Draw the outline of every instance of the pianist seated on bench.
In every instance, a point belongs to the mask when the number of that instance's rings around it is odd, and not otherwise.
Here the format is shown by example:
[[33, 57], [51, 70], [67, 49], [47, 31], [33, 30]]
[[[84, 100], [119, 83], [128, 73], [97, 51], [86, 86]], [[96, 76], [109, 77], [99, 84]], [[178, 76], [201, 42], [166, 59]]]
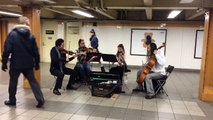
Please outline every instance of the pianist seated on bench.
[[112, 67], [110, 70], [111, 73], [119, 74], [120, 78], [120, 85], [122, 88], [122, 79], [125, 71], [127, 71], [127, 65], [125, 59], [125, 50], [123, 44], [119, 44], [117, 48], [118, 49], [116, 54], [117, 62], [118, 60], [118, 65], [116, 67]]

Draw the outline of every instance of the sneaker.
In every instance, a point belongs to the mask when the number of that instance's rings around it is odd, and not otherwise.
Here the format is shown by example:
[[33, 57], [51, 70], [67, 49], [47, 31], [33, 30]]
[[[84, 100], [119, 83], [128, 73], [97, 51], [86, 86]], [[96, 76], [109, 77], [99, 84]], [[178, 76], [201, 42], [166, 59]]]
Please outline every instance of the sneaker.
[[10, 106], [16, 106], [16, 102], [11, 102], [10, 100], [6, 100], [5, 102], [4, 100], [4, 104]]
[[53, 90], [53, 93], [56, 95], [60, 95], [62, 94], [58, 91], [60, 90]]

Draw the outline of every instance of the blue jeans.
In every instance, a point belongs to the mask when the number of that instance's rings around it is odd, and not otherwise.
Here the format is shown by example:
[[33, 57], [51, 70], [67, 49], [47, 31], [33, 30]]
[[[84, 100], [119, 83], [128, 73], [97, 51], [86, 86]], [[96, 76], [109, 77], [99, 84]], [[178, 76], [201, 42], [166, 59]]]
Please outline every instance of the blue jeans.
[[80, 80], [86, 81], [89, 80], [91, 70], [90, 69], [90, 64], [87, 63], [83, 64], [77, 63], [76, 65], [76, 69], [77, 69]]

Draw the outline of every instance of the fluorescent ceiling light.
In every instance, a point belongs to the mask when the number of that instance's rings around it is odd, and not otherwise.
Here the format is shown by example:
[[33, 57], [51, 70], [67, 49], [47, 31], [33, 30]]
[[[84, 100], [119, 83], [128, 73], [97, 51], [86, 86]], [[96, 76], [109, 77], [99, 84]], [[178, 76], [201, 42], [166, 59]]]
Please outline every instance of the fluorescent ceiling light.
[[37, 1], [49, 3], [51, 4], [55, 4], [57, 2], [50, 0], [37, 0]]
[[174, 18], [181, 13], [182, 10], [174, 10], [172, 11], [171, 11], [167, 18], [171, 19]]
[[93, 18], [94, 16], [90, 14], [80, 10], [73, 10], [71, 11], [82, 16], [88, 17], [89, 18]]
[[12, 12], [0, 11], [0, 14], [11, 16], [15, 16], [18, 17], [23, 16], [21, 14], [13, 13]]
[[191, 3], [195, 0], [180, 0], [179, 4], [180, 3]]

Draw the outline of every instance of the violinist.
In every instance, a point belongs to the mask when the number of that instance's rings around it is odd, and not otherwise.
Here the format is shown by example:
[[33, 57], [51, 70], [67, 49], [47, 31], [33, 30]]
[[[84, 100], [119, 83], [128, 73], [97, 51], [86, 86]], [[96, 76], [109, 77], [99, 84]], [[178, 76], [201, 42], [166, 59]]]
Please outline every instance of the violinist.
[[75, 54], [71, 57], [70, 58], [66, 58], [66, 54], [71, 54], [73, 53], [64, 49], [64, 40], [62, 39], [57, 39], [55, 43], [55, 46], [51, 49], [50, 56], [51, 58], [50, 73], [58, 78], [56, 78], [56, 83], [54, 89], [53, 88], [53, 93], [56, 95], [61, 95], [61, 94], [58, 89], [60, 89], [61, 88], [63, 79], [65, 74], [70, 75], [69, 81], [66, 88], [68, 90], [75, 89], [73, 90], [77, 89], [71, 85], [73, 85], [76, 78], [76, 72], [72, 69], [66, 67], [65, 64], [70, 61], [77, 57], [77, 54]]
[[165, 71], [165, 64], [166, 60], [165, 59], [164, 52], [162, 50], [158, 50], [157, 47], [158, 46], [154, 43], [151, 43], [147, 49], [148, 50], [150, 54], [149, 53], [149, 57], [154, 57], [156, 61], [156, 62], [152, 69], [150, 73], [146, 75], [145, 79], [145, 83], [147, 92], [145, 97], [146, 99], [150, 99], [154, 98], [155, 93], [154, 90], [152, 79], [159, 79], [163, 77], [163, 74], [164, 76], [166, 72]]
[[110, 70], [111, 73], [119, 74], [120, 78], [120, 85], [118, 89], [118, 92], [125, 92], [123, 91], [122, 90], [122, 85], [123, 81], [122, 80], [124, 73], [127, 69], [127, 65], [125, 59], [125, 50], [123, 44], [119, 44], [117, 48], [118, 49], [116, 54], [117, 62], [118, 60], [118, 65], [116, 67], [112, 67]]
[[92, 50], [88, 48], [86, 48], [85, 43], [86, 42], [82, 39], [79, 39], [78, 43], [79, 49], [78, 47], [77, 53], [79, 54], [77, 58], [77, 62], [75, 67], [76, 71], [78, 71], [80, 81], [83, 82], [87, 82], [89, 79], [91, 70], [90, 69], [90, 65], [87, 61], [86, 58], [87, 58], [86, 54], [87, 55], [86, 53]]

